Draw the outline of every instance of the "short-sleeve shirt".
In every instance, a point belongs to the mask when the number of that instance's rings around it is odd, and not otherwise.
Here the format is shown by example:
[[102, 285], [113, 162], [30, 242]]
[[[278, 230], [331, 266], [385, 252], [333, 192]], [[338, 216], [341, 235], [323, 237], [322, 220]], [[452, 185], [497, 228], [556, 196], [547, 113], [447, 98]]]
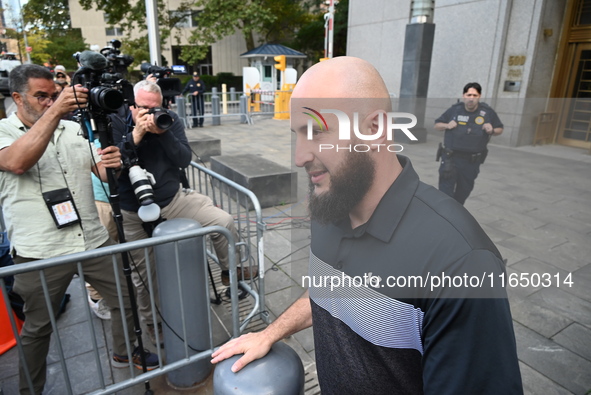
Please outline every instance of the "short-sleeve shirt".
[[467, 111], [463, 102], [458, 102], [452, 106], [435, 121], [435, 123], [448, 123], [453, 120], [457, 123], [457, 127], [445, 131], [444, 140], [445, 147], [450, 149], [464, 152], [475, 153], [481, 152], [485, 149], [490, 137], [481, 127], [486, 123], [490, 123], [493, 128], [503, 128], [503, 125], [495, 111], [485, 103], [480, 103], [477, 109], [471, 112]]
[[[100, 161], [95, 149], [82, 137], [80, 127], [77, 123], [61, 120], [44, 153], [37, 163], [22, 175], [18, 175], [0, 170], [0, 204], [6, 224], [12, 251], [22, 257], [38, 259], [44, 259], [97, 248], [108, 239], [107, 231], [100, 223], [94, 200], [92, 183], [90, 174], [94, 156], [96, 162]], [[41, 193], [68, 187], [82, 222], [58, 230]], [[8, 118], [0, 121], [0, 149], [6, 148], [26, 133], [27, 129], [14, 113]]]

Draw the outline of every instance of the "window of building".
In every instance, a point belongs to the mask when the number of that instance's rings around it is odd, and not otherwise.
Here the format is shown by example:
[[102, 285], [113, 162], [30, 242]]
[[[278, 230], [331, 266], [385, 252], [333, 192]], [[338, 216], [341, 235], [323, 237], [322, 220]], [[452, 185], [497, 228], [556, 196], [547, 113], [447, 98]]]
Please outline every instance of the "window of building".
[[579, 2], [579, 7], [577, 15], [577, 25], [581, 26], [582, 25], [591, 25], [591, 1], [589, 0], [583, 0]]
[[123, 30], [119, 27], [109, 27], [105, 28], [105, 34], [108, 36], [122, 36], [123, 34]]
[[263, 81], [272, 81], [272, 69], [273, 69], [271, 65], [264, 65], [263, 68]]
[[178, 20], [175, 24], [175, 27], [180, 28], [193, 28], [198, 26], [198, 17], [201, 11], [195, 10], [188, 11], [170, 11], [170, 18]]

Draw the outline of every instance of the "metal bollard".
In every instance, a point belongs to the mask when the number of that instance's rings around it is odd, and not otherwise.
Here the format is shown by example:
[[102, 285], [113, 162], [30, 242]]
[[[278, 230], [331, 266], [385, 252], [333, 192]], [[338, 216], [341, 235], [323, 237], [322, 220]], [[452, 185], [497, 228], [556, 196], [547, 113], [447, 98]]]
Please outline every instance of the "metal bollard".
[[248, 113], [248, 95], [244, 94], [240, 96], [239, 106], [239, 110], [240, 114], [242, 114], [240, 117], [240, 123], [248, 123], [248, 119], [246, 114]]
[[175, 99], [177, 106], [177, 114], [181, 120], [183, 120], [186, 128], [190, 124], [187, 120], [186, 115], [186, 104], [184, 96], [177, 96]]
[[235, 100], [236, 102], [236, 89], [233, 87], [231, 87], [230, 90], [230, 101], [234, 102]]
[[[159, 295], [163, 332], [167, 364], [187, 358], [183, 339], [186, 335], [187, 344], [192, 347], [187, 350], [189, 357], [210, 348], [209, 324], [208, 320], [209, 298], [207, 283], [207, 273], [203, 238], [182, 240], [178, 242], [159, 245], [154, 247], [158, 285], [160, 290]], [[168, 382], [177, 388], [190, 388], [204, 381], [209, 375], [212, 368], [209, 359], [205, 359], [167, 373]], [[158, 225], [154, 231], [153, 236], [157, 237], [200, 228], [200, 224], [194, 220], [178, 218], [165, 221]], [[175, 259], [175, 243], [178, 247], [179, 269], [178, 271]], [[184, 321], [186, 332], [183, 327]]]
[[249, 364], [237, 373], [230, 371], [231, 367], [243, 354], [236, 355], [217, 364], [213, 377], [214, 395], [257, 395], [261, 394], [274, 395], [303, 395], [305, 374], [301, 360], [295, 351], [289, 346], [281, 341], [273, 345], [269, 353], [264, 357]]
[[217, 94], [217, 88], [213, 87], [215, 88], [212, 88], [212, 95], [211, 99], [212, 101], [212, 125], [216, 126], [221, 124], [220, 109], [220, 99], [218, 95]]

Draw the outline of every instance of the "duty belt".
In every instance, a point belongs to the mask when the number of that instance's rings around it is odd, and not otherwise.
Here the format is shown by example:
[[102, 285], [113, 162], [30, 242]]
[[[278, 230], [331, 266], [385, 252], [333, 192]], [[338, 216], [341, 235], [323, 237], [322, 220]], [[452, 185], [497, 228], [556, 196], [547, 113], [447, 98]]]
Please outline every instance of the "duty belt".
[[485, 160], [488, 153], [488, 148], [480, 152], [474, 153], [462, 151], [452, 150], [440, 144], [436, 160], [438, 161], [443, 152], [449, 158], [453, 158], [453, 157], [465, 159], [473, 163], [484, 163]]

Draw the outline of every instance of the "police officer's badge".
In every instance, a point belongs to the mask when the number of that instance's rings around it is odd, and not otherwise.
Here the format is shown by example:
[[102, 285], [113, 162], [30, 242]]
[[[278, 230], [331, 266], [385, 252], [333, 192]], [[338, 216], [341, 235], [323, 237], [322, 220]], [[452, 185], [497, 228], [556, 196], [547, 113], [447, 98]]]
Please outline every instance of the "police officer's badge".
[[484, 122], [484, 118], [481, 116], [479, 116], [475, 118], [475, 123], [478, 125], [482, 125]]

